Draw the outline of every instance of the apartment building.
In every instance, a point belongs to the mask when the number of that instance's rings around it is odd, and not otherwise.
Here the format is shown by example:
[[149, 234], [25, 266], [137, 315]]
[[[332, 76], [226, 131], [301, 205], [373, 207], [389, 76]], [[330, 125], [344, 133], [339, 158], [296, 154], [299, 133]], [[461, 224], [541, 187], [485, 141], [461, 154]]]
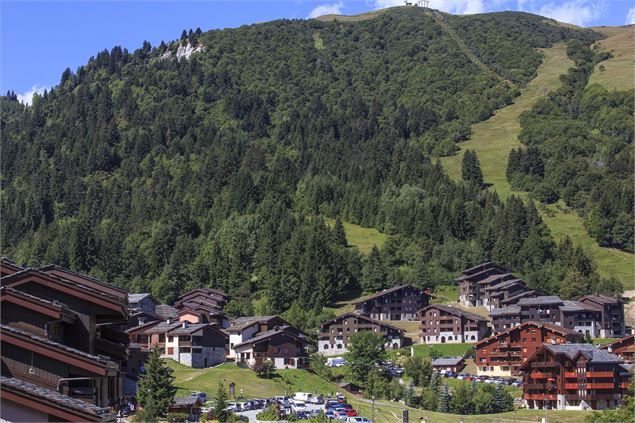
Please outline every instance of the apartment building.
[[353, 303], [356, 314], [367, 316], [373, 319], [382, 321], [385, 320], [415, 320], [417, 315], [417, 311], [428, 305], [432, 296], [424, 290], [416, 288], [411, 285], [403, 285], [384, 290], [370, 296], [361, 299]]
[[458, 308], [446, 305], [436, 304], [432, 304], [419, 311], [418, 318], [421, 322], [421, 331], [420, 338], [422, 343], [432, 344], [441, 343], [453, 343], [476, 342], [488, 335], [489, 330], [487, 322], [485, 318]]

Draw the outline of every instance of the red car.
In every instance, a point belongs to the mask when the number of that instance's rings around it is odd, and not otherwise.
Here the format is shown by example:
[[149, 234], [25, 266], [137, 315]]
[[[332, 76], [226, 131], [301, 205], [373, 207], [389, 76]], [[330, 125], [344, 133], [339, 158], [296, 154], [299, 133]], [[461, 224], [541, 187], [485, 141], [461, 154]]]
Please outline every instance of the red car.
[[358, 416], [358, 414], [356, 410], [354, 409], [346, 409], [344, 410], [348, 418], [349, 417], [354, 417]]

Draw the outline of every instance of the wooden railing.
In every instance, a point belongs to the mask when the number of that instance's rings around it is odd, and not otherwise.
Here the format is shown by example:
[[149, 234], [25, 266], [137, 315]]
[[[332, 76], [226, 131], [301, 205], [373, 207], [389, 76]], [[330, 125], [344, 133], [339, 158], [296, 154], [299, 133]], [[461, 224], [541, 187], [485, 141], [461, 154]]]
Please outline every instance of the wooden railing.
[[523, 398], [526, 400], [556, 400], [556, 395], [554, 394], [524, 394]]
[[586, 373], [586, 377], [592, 378], [596, 377], [601, 378], [612, 378], [615, 374], [611, 371], [587, 371]]

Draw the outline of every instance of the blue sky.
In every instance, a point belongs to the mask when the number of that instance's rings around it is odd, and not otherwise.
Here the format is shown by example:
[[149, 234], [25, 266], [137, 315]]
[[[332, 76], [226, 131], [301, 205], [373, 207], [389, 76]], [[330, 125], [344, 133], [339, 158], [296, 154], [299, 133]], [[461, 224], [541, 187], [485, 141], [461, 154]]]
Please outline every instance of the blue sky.
[[[304, 19], [330, 13], [354, 14], [391, 6], [403, 4], [403, 0], [295, 0], [267, 1], [263, 0], [205, 1], [125, 1], [121, 0], [101, 1], [58, 1], [0, 0], [0, 94], [12, 89], [27, 103], [35, 90], [39, 91], [57, 84], [64, 69], [69, 66], [73, 71], [99, 51], [119, 44], [133, 51], [147, 39], [154, 46], [165, 40], [173, 40], [179, 37], [182, 30], [199, 27], [204, 30], [230, 27], [282, 18]], [[619, 25], [635, 22], [635, 1], [627, 0], [430, 0], [430, 7], [459, 14], [507, 10], [521, 10], [539, 14], [582, 26]]]

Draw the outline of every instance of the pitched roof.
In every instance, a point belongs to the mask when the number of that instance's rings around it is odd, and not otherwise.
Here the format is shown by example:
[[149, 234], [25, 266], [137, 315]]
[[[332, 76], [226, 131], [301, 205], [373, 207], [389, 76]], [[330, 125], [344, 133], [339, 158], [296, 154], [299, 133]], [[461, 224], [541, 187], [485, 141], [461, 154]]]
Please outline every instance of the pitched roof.
[[8, 286], [2, 286], [0, 289], [0, 297], [11, 296], [20, 298], [30, 303], [33, 303], [41, 305], [49, 309], [53, 309], [68, 319], [74, 319], [76, 316], [75, 312], [66, 305], [56, 300], [50, 301], [30, 294]]
[[508, 272], [503, 268], [497, 265], [491, 265], [493, 266], [486, 267], [481, 270], [468, 274], [464, 274], [456, 280], [458, 281], [467, 279], [471, 280], [475, 279], [477, 280], [481, 280], [480, 278], [484, 279], [488, 277], [487, 273], [491, 271], [496, 271], [496, 274], [504, 274]]
[[516, 303], [520, 306], [525, 305], [544, 305], [562, 303], [563, 301], [557, 296], [540, 296], [532, 298], [523, 298]]
[[466, 311], [457, 307], [453, 307], [448, 305], [438, 304], [432, 304], [420, 310], [420, 312], [424, 311], [430, 308], [434, 308], [445, 311], [449, 313], [467, 318], [471, 320], [474, 320], [482, 322], [487, 322], [487, 320], [481, 316]]
[[591, 295], [587, 295], [580, 299], [580, 301], [588, 300], [602, 304], [617, 304], [621, 302], [621, 300], [615, 297], [608, 296], [601, 294], [595, 294]]
[[513, 305], [511, 306], [499, 308], [495, 308], [490, 311], [490, 316], [514, 315], [519, 315], [521, 311], [521, 307], [517, 305]]
[[511, 276], [514, 276], [510, 273], [504, 273], [500, 274], [496, 274], [489, 276], [486, 278], [478, 282], [479, 285], [483, 285], [494, 282], [495, 281], [502, 278], [507, 278]]
[[599, 363], [623, 363], [623, 359], [604, 350], [599, 349], [591, 344], [544, 344], [546, 348], [550, 350], [555, 354], [562, 354], [573, 360], [578, 354], [583, 354], [590, 362]]
[[578, 301], [574, 301], [564, 300], [563, 305], [558, 308], [562, 311], [590, 311], [599, 312], [599, 310], [586, 304], [582, 303]]
[[364, 297], [351, 303], [355, 305], [363, 303], [372, 300], [383, 297], [383, 296], [391, 293], [396, 292], [405, 288], [411, 288], [419, 291], [424, 295], [429, 296], [427, 297], [432, 297], [432, 295], [428, 293], [423, 290], [418, 289], [409, 284], [402, 285], [386, 289], [366, 297]]
[[177, 327], [182, 326], [183, 322], [177, 321], [168, 323], [166, 320], [165, 322], [161, 322], [156, 325], [145, 331], [145, 334], [151, 335], [152, 334], [164, 334]]
[[102, 408], [81, 400], [67, 396], [55, 391], [37, 386], [19, 379], [11, 378], [0, 376], [0, 383], [3, 393], [14, 393], [32, 400], [46, 404], [55, 408], [59, 408], [64, 411], [69, 411], [79, 413], [81, 417], [95, 421], [115, 421], [117, 417], [109, 413], [108, 408]]
[[95, 285], [89, 286], [75, 280], [67, 279], [52, 273], [48, 273], [37, 269], [30, 268], [2, 278], [2, 285], [7, 286], [16, 287], [32, 280], [31, 278], [42, 281], [50, 286], [72, 288], [73, 292], [80, 292], [89, 296], [93, 299], [92, 302], [96, 303], [108, 308], [119, 311], [125, 316], [127, 316], [127, 311], [124, 303], [121, 298], [99, 289], [95, 289]]
[[631, 334], [626, 336], [622, 338], [617, 339], [609, 343], [599, 346], [600, 349], [608, 349], [610, 346], [611, 348], [615, 346], [623, 343], [628, 342], [634, 343], [635, 341], [635, 335]]
[[129, 304], [137, 303], [148, 297], [152, 299], [155, 304], [159, 304], [159, 301], [155, 299], [153, 295], [150, 293], [129, 293], [128, 296], [128, 300]]
[[4, 324], [0, 324], [1, 331], [9, 334], [17, 335], [23, 338], [27, 338], [36, 343], [41, 344], [53, 349], [61, 350], [66, 353], [110, 367], [119, 367], [105, 356], [91, 354], [51, 340], [48, 338], [41, 336], [10, 326]]
[[144, 329], [147, 330], [159, 324], [161, 322], [157, 321], [152, 321], [143, 324], [131, 327], [125, 330], [124, 332], [129, 334], [136, 331]]
[[441, 357], [432, 361], [432, 366], [453, 366], [458, 365], [465, 359], [462, 357]]
[[339, 320], [351, 317], [354, 317], [360, 320], [364, 320], [370, 323], [389, 328], [403, 333], [405, 330], [384, 322], [382, 321], [376, 320], [367, 316], [362, 315], [352, 312], [347, 312], [321, 324], [320, 327], [328, 326], [335, 323]]
[[184, 322], [179, 322], [182, 324], [173, 329], [171, 329], [166, 333], [169, 335], [174, 336], [189, 335], [202, 329], [210, 325], [206, 323], [189, 324]]
[[173, 403], [170, 407], [183, 407], [190, 406], [201, 405], [201, 402], [198, 396], [174, 396], [173, 399]]
[[57, 265], [51, 264], [39, 268], [39, 270], [48, 274], [52, 274], [59, 277], [89, 286], [90, 287], [97, 290], [120, 299], [127, 299], [127, 291], [123, 289], [88, 275], [71, 270]]
[[155, 308], [155, 312], [162, 320], [172, 319], [176, 318], [178, 316], [179, 310], [169, 305], [163, 304], [158, 304]]
[[279, 334], [283, 334], [291, 337], [305, 344], [310, 342], [304, 338], [299, 336], [292, 332], [295, 328], [288, 325], [284, 325], [282, 326], [277, 326], [270, 330], [256, 334], [255, 336], [245, 341], [234, 346], [234, 349], [244, 345], [253, 344], [259, 343], [267, 340], [273, 336]]
[[248, 327], [258, 323], [268, 323], [275, 319], [281, 319], [279, 320], [286, 323], [283, 319], [275, 315], [270, 316], [255, 316], [241, 317], [237, 318], [230, 322], [230, 327], [225, 329], [229, 332], [235, 332], [240, 331]]
[[552, 332], [555, 332], [567, 336], [567, 335], [574, 336], [582, 338], [582, 334], [579, 333], [574, 330], [567, 328], [554, 324], [545, 322], [533, 321], [528, 321], [519, 325], [506, 329], [476, 343], [474, 347], [478, 348], [482, 345], [502, 337], [514, 331], [521, 330], [525, 327], [530, 326], [534, 326], [540, 328], [544, 328]]
[[515, 304], [519, 299], [536, 294], [536, 291], [532, 290], [526, 290], [528, 291], [523, 291], [513, 296], [501, 300], [501, 304]]

